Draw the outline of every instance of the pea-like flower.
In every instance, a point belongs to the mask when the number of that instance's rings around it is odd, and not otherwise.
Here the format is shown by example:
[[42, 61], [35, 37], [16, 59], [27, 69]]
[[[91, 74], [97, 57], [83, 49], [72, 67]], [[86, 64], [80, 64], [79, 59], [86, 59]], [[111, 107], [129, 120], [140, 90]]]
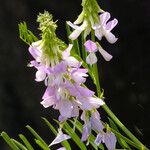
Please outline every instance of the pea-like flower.
[[70, 39], [73, 40], [77, 39], [80, 34], [84, 31], [85, 33], [84, 32], [85, 37], [84, 35], [85, 39], [86, 37], [91, 31], [92, 30], [96, 31], [95, 32], [95, 36], [100, 40], [101, 40], [103, 36], [107, 39], [108, 42], [112, 44], [116, 42], [117, 40], [117, 39], [114, 34], [111, 33], [113, 32], [111, 32], [113, 28], [117, 25], [118, 21], [116, 18], [110, 21], [109, 22], [110, 17], [110, 13], [108, 12], [103, 12], [99, 17], [99, 21], [95, 23], [93, 20], [94, 19], [87, 20], [89, 21], [85, 20], [84, 20], [81, 26], [79, 26], [70, 22], [70, 21], [67, 22], [69, 26], [73, 28], [74, 30], [69, 36]]
[[97, 62], [97, 58], [95, 53], [98, 51], [100, 52], [103, 57], [106, 61], [110, 61], [112, 59], [112, 55], [111, 55], [107, 52], [97, 43], [97, 44], [94, 42], [90, 40], [87, 40], [84, 45], [87, 52], [89, 52], [89, 54], [86, 59], [86, 62], [91, 65]]
[[114, 34], [112, 34], [111, 30], [118, 24], [118, 20], [116, 18], [110, 21], [109, 22], [110, 17], [110, 13], [109, 12], [105, 12], [101, 14], [100, 17], [100, 24], [95, 24], [93, 27], [93, 28], [95, 31], [95, 36], [100, 40], [101, 40], [103, 36], [107, 39], [108, 42], [112, 44], [116, 42], [118, 38], [116, 38]]

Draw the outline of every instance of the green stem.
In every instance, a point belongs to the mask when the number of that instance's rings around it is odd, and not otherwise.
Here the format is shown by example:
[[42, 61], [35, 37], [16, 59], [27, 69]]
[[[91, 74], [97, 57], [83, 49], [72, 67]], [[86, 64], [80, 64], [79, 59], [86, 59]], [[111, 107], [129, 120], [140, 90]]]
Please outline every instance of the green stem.
[[[123, 130], [125, 134], [134, 142], [140, 147], [141, 147], [141, 150], [148, 150], [148, 148], [147, 148], [133, 135], [122, 123], [115, 115], [106, 104], [101, 107], [105, 110], [105, 111], [111, 118], [118, 126], [118, 128], [119, 126], [121, 130], [122, 128], [122, 132]], [[101, 94], [100, 87], [100, 83], [98, 79], [96, 83], [97, 92], [99, 97], [99, 94]], [[95, 67], [94, 72], [97, 80], [99, 77], [98, 76], [98, 68]], [[97, 64], [96, 65], [97, 67]]]
[[[115, 115], [106, 104], [102, 106], [102, 107], [106, 112], [112, 119], [120, 128], [120, 130], [121, 128], [123, 132], [124, 130], [124, 134], [125, 132], [127, 136], [140, 147], [141, 147], [141, 150], [146, 149], [148, 150], [134, 135], [127, 129]], [[97, 65], [97, 63], [93, 65], [93, 73], [95, 74], [96, 80], [96, 86], [98, 97], [100, 97], [101, 93], [101, 91], [99, 79], [99, 75]], [[95, 40], [95, 38], [94, 31], [91, 32], [91, 36], [93, 43]]]
[[96, 75], [97, 73], [96, 80], [96, 84], [97, 94], [99, 98], [101, 95], [101, 91], [99, 78], [98, 73], [98, 68], [97, 63], [93, 65], [93, 71]]
[[121, 128], [123, 132], [124, 130], [124, 134], [125, 132], [127, 136], [138, 145], [142, 148], [140, 149], [145, 148], [145, 150], [147, 149], [148, 150], [134, 135], [124, 126], [121, 122], [114, 114], [106, 104], [102, 106], [102, 107], [113, 120], [120, 128], [120, 130]]
[[87, 53], [85, 49], [84, 42], [85, 44], [86, 39], [84, 38], [84, 34], [83, 32], [81, 37], [82, 43], [82, 50], [81, 48], [82, 52], [81, 50], [82, 54], [82, 58], [85, 62], [86, 61]]
[[[93, 71], [96, 76], [96, 84], [97, 94], [99, 98], [101, 95], [101, 91], [99, 78], [98, 67], [96, 62], [93, 66]], [[95, 37], [94, 30], [92, 30], [91, 33], [91, 38], [94, 43], [95, 41]]]

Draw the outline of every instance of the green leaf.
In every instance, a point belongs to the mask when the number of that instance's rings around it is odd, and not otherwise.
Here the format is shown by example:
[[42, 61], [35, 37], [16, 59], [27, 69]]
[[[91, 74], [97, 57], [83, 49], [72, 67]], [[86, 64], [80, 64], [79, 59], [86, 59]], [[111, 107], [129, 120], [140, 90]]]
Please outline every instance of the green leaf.
[[[46, 124], [55, 135], [57, 135], [57, 131], [56, 130], [53, 126], [46, 118], [42, 118]], [[64, 141], [60, 143], [68, 150], [72, 150], [71, 149], [70, 145], [68, 141]]]
[[38, 147], [40, 147], [44, 150], [50, 150], [50, 148], [46, 146], [39, 140], [35, 139], [36, 144], [40, 146]]
[[48, 146], [43, 139], [39, 136], [35, 130], [28, 125], [26, 126], [27, 128], [34, 136], [35, 137], [40, 141], [41, 141], [42, 144], [46, 146], [44, 147], [48, 147]]
[[28, 150], [34, 150], [32, 146], [29, 142], [24, 135], [20, 134], [19, 135], [20, 138], [26, 146]]
[[28, 150], [23, 144], [18, 141], [14, 139], [10, 139], [22, 150]]
[[19, 28], [19, 33], [20, 39], [22, 39], [25, 43], [29, 45], [34, 42], [38, 41], [38, 38], [29, 30], [28, 30], [26, 22], [25, 22], [18, 24]]
[[11, 139], [6, 132], [2, 132], [1, 135], [6, 142], [11, 148], [13, 150], [19, 150], [19, 148], [17, 146]]
[[[125, 142], [126, 141], [121, 138], [118, 138], [118, 143], [123, 147], [121, 148], [126, 148], [131, 149], [129, 145]], [[119, 132], [119, 131], [116, 125], [113, 121], [112, 119], [108, 118], [110, 123], [110, 126], [115, 130], [118, 132]]]
[[86, 146], [85, 145], [80, 139], [78, 135], [74, 132], [73, 131], [69, 124], [66, 122], [64, 125], [63, 129], [64, 129], [67, 134], [69, 134], [72, 139], [77, 145], [81, 150], [87, 150]]

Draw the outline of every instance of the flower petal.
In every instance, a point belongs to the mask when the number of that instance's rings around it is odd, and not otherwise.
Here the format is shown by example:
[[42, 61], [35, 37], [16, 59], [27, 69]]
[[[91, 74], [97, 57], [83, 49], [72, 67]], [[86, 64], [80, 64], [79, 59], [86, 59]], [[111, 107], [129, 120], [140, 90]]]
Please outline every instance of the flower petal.
[[117, 19], [113, 19], [113, 20], [108, 22], [105, 27], [106, 30], [110, 31], [118, 24], [118, 20]]
[[83, 29], [79, 27], [80, 28], [75, 29], [69, 36], [70, 39], [73, 40], [77, 39], [81, 33], [84, 29]]
[[91, 52], [86, 58], [86, 62], [91, 65], [95, 64], [97, 62], [97, 58], [95, 54], [96, 53]]
[[65, 59], [70, 56], [70, 52], [73, 46], [73, 44], [69, 44], [68, 48], [64, 51], [63, 51], [62, 55], [63, 59]]
[[58, 109], [59, 109], [61, 116], [68, 118], [72, 117], [71, 116], [72, 110], [73, 110], [73, 106], [71, 102], [69, 100], [65, 99], [63, 100], [61, 100], [60, 104]]
[[100, 46], [98, 47], [99, 51], [103, 57], [106, 61], [110, 61], [111, 60], [113, 56], [111, 55], [107, 52]]
[[65, 60], [68, 66], [74, 67], [78, 67], [80, 63], [77, 59], [71, 56], [69, 56], [69, 58], [68, 56], [66, 60], [65, 58]]
[[46, 77], [46, 73], [41, 70], [39, 70], [36, 72], [36, 76], [35, 81], [39, 82], [44, 80]]
[[74, 29], [76, 29], [80, 27], [74, 24], [69, 21], [67, 21], [67, 24]]
[[109, 150], [114, 150], [115, 149], [117, 140], [115, 135], [113, 135], [115, 134], [109, 131], [106, 132], [108, 133], [105, 133], [104, 141], [106, 146], [108, 149]]
[[81, 140], [82, 141], [86, 141], [89, 136], [91, 132], [91, 124], [92, 123], [88, 122], [84, 124], [83, 129]]
[[115, 35], [108, 31], [104, 31], [104, 35], [108, 42], [112, 44], [116, 42], [116, 41], [119, 39], [115, 37]]
[[59, 131], [59, 134], [58, 132], [57, 136], [52, 142], [49, 146], [50, 146], [63, 142], [61, 141], [67, 140], [71, 138], [70, 136], [62, 133], [62, 131]]
[[79, 35], [80, 35], [82, 31], [84, 31], [87, 26], [87, 21], [84, 21], [82, 25], [77, 28], [70, 34], [69, 38], [72, 40], [73, 40], [77, 39]]
[[90, 40], [87, 40], [84, 44], [85, 47], [88, 52], [96, 52], [97, 51], [97, 47], [96, 43]]
[[100, 17], [101, 24], [102, 26], [106, 25], [107, 22], [110, 18], [110, 13], [109, 12], [105, 12], [101, 14]]
[[80, 107], [81, 107], [82, 110], [91, 110], [95, 108], [99, 108], [101, 106], [105, 104], [101, 99], [92, 97], [86, 97], [88, 98], [84, 97], [79, 97], [81, 98], [78, 98], [81, 103]]
[[86, 69], [73, 69], [71, 72], [71, 76], [72, 78], [75, 82], [80, 84], [85, 82], [86, 80], [85, 76], [86, 77], [89, 75], [85, 74], [89, 71]]
[[99, 133], [96, 138], [94, 142], [98, 147], [101, 143], [103, 138], [103, 137], [102, 133]]
[[53, 72], [56, 76], [58, 73], [58, 75], [65, 72], [66, 71], [67, 65], [65, 61], [60, 62], [59, 64], [55, 65], [53, 69]]
[[30, 46], [29, 49], [30, 54], [32, 55], [34, 59], [37, 59], [41, 54], [39, 50], [38, 52], [38, 49], [36, 47]]
[[42, 101], [41, 103], [43, 106], [43, 107], [47, 108], [55, 104], [55, 100], [53, 96], [51, 96], [47, 98]]
[[97, 28], [99, 29], [95, 29], [95, 35], [100, 41], [102, 39], [103, 35], [101, 28]]

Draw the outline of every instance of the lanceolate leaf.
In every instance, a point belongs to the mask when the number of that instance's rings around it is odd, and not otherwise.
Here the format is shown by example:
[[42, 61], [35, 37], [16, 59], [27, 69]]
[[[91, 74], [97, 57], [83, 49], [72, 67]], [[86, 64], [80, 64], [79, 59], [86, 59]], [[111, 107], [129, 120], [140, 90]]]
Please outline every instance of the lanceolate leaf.
[[87, 150], [87, 149], [84, 143], [81, 141], [79, 136], [74, 132], [73, 131], [69, 124], [67, 122], [64, 124], [64, 128], [62, 129], [64, 129], [66, 133], [70, 135], [72, 139], [77, 145], [81, 150]]
[[12, 150], [19, 150], [19, 148], [17, 146], [11, 139], [6, 132], [2, 132], [1, 135], [6, 142], [10, 147]]
[[48, 147], [48, 146], [43, 139], [39, 136], [35, 130], [28, 125], [26, 126], [27, 128], [34, 136], [36, 138], [44, 145], [46, 146], [44, 147]]
[[19, 134], [20, 139], [21, 139], [27, 148], [29, 150], [34, 150], [32, 146], [23, 134]]
[[23, 144], [18, 141], [14, 139], [10, 139], [22, 150], [28, 150]]
[[29, 30], [28, 30], [26, 22], [22, 22], [24, 23], [21, 23], [17, 26], [19, 26], [19, 33], [20, 39], [22, 39], [25, 43], [29, 45], [33, 42], [37, 41], [39, 39]]
[[44, 150], [50, 150], [50, 148], [46, 146], [39, 140], [35, 139], [35, 142]]

